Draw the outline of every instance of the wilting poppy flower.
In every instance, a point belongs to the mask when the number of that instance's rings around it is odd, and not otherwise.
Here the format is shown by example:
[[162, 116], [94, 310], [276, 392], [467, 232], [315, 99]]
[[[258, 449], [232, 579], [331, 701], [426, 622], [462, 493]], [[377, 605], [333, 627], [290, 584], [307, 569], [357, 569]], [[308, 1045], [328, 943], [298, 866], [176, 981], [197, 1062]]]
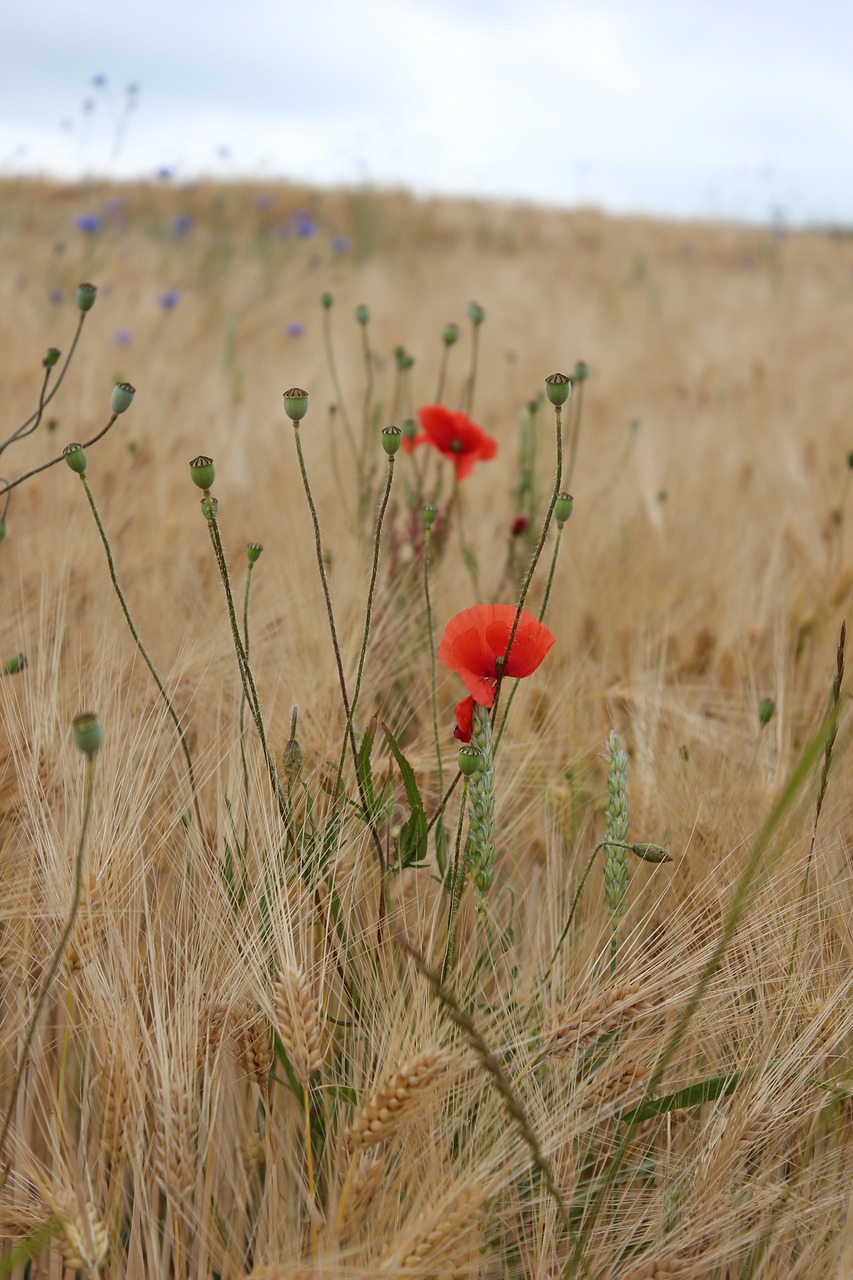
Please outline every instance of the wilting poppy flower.
[[430, 405], [420, 409], [418, 417], [424, 432], [411, 440], [404, 440], [404, 451], [410, 453], [421, 444], [431, 444], [445, 457], [455, 464], [457, 480], [462, 480], [470, 473], [476, 461], [492, 459], [497, 453], [497, 442], [461, 412], [453, 412], [440, 405]]
[[[497, 663], [505, 656], [516, 613], [516, 605], [475, 605], [454, 616], [447, 625], [438, 652], [439, 660], [449, 669], [457, 673], [475, 701], [481, 705], [491, 707], [494, 701], [498, 672]], [[510, 653], [503, 675], [512, 678], [523, 678], [536, 670], [555, 641], [553, 634], [529, 612], [522, 610]]]
[[454, 737], [464, 743], [469, 743], [471, 739], [474, 701], [473, 696], [469, 695], [456, 704], [455, 710], [456, 724], [454, 731]]

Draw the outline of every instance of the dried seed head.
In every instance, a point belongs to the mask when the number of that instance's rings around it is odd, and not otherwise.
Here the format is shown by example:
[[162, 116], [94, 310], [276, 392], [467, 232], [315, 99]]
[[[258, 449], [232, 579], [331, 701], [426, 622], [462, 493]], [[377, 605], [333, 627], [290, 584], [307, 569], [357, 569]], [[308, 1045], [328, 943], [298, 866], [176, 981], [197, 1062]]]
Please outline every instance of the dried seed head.
[[85, 473], [87, 464], [87, 460], [85, 451], [80, 443], [71, 443], [64, 448], [63, 452], [63, 456], [70, 469], [76, 473], [81, 475]]
[[260, 1012], [256, 1012], [231, 1033], [240, 1066], [249, 1079], [262, 1087], [267, 1084], [273, 1060], [273, 1053], [270, 1043], [269, 1027], [265, 1017]]
[[189, 462], [191, 481], [199, 488], [205, 491], [209, 491], [215, 481], [215, 469], [213, 459], [205, 455], [199, 455]]
[[299, 1083], [306, 1087], [312, 1075], [321, 1069], [322, 1061], [318, 1008], [316, 999], [306, 976], [300, 969], [288, 966], [277, 975], [273, 990], [273, 999], [276, 1023], [276, 1028]]
[[91, 283], [85, 282], [78, 285], [76, 293], [76, 302], [80, 311], [84, 313], [90, 311], [95, 302], [97, 291], [97, 287]]
[[364, 1108], [359, 1112], [348, 1132], [354, 1145], [366, 1145], [381, 1142], [393, 1136], [405, 1120], [416, 1111], [430, 1084], [446, 1066], [450, 1056], [445, 1049], [430, 1049], [419, 1054], [409, 1060], [395, 1073], [383, 1081]]
[[613, 1030], [627, 1022], [634, 1021], [650, 1007], [650, 1001], [640, 981], [620, 984], [602, 993], [598, 998], [579, 1010], [552, 1010], [548, 1028], [543, 1036], [542, 1049], [543, 1054], [573, 1054], [589, 1040]]
[[205, 1062], [215, 1057], [220, 1047], [224, 1028], [229, 1014], [229, 1006], [225, 1001], [210, 1001], [204, 1003], [200, 1009], [198, 1023], [197, 1068], [203, 1069]]
[[109, 1241], [106, 1228], [91, 1200], [86, 1203], [85, 1221], [81, 1216], [80, 1207], [74, 1194], [69, 1192], [55, 1209], [62, 1226], [62, 1238], [60, 1244], [64, 1265], [70, 1270], [81, 1271], [87, 1274], [97, 1274], [104, 1266], [109, 1256]]
[[294, 387], [285, 392], [283, 397], [285, 411], [289, 419], [295, 424], [301, 421], [307, 413], [308, 407], [308, 393], [300, 388]]
[[342, 1212], [338, 1219], [338, 1231], [342, 1239], [354, 1234], [364, 1223], [372, 1200], [381, 1181], [387, 1170], [386, 1162], [375, 1155], [361, 1152], [350, 1179], [346, 1200], [341, 1203]]
[[258, 561], [263, 550], [263, 546], [256, 542], [250, 542], [247, 546], [247, 558], [249, 565], [253, 565]]
[[111, 394], [111, 410], [114, 414], [119, 415], [125, 412], [129, 407], [135, 395], [135, 388], [128, 382], [118, 382], [115, 385]]
[[466, 745], [459, 750], [458, 757], [458, 767], [464, 776], [469, 777], [479, 772], [483, 764], [483, 757], [481, 752], [476, 746]]
[[472, 1184], [462, 1187], [440, 1205], [423, 1214], [399, 1242], [395, 1242], [387, 1253], [380, 1274], [415, 1280], [416, 1276], [426, 1278], [438, 1274], [449, 1277], [469, 1261], [473, 1240], [479, 1233], [479, 1219], [484, 1197], [482, 1189]]
[[167, 1081], [155, 1098], [154, 1150], [158, 1173], [169, 1191], [179, 1196], [189, 1195], [195, 1184], [197, 1159], [196, 1155], [198, 1122], [193, 1100], [186, 1086], [175, 1078]]

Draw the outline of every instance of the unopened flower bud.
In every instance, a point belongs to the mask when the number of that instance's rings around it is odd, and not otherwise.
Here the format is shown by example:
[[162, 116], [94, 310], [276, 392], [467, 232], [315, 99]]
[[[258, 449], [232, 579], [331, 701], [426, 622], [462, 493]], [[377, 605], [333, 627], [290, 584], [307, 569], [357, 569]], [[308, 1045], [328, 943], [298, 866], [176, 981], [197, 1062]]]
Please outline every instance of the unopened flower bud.
[[297, 423], [303, 419], [307, 412], [308, 406], [308, 393], [300, 388], [293, 387], [284, 393], [284, 405], [285, 411], [290, 420]]
[[370, 317], [370, 311], [366, 304], [360, 304], [355, 309], [355, 318], [360, 325], [365, 326], [369, 323]]
[[467, 310], [467, 314], [472, 323], [475, 327], [479, 326], [485, 320], [485, 312], [482, 306], [476, 302], [472, 301], [468, 306]]
[[49, 347], [43, 361], [43, 366], [46, 368], [50, 368], [56, 365], [61, 355], [60, 350], [54, 347]]
[[571, 391], [571, 380], [567, 374], [555, 373], [545, 378], [546, 394], [551, 404], [555, 406], [562, 406], [569, 398]]
[[94, 713], [84, 713], [75, 717], [71, 727], [75, 744], [79, 750], [91, 758], [97, 753], [102, 741], [102, 729], [98, 716]]
[[196, 486], [205, 491], [209, 491], [215, 480], [215, 469], [213, 459], [205, 455], [200, 455], [189, 462], [191, 479]]
[[287, 743], [282, 754], [282, 770], [286, 781], [292, 784], [299, 780], [304, 761], [304, 754], [297, 739], [291, 738]]
[[4, 663], [3, 670], [6, 675], [13, 675], [18, 674], [25, 669], [28, 664], [26, 656], [21, 653], [15, 653]]
[[589, 377], [589, 369], [587, 364], [582, 361], [578, 361], [575, 366], [573, 371], [572, 378], [572, 382], [583, 382]]
[[458, 757], [458, 766], [460, 771], [464, 776], [469, 777], [480, 771], [482, 764], [482, 753], [478, 748], [470, 745], [465, 745], [459, 750]]
[[321, 296], [321, 304], [324, 309], [328, 310], [332, 307], [334, 300], [333, 295], [329, 292], [324, 292]]
[[65, 447], [63, 451], [63, 456], [67, 464], [71, 470], [80, 475], [85, 473], [87, 464], [86, 453], [82, 446], [78, 443], [72, 443]]
[[129, 382], [117, 382], [113, 389], [111, 397], [111, 411], [117, 415], [121, 414], [128, 409], [135, 395], [135, 389]]
[[558, 526], [562, 527], [567, 522], [571, 515], [573, 510], [573, 497], [564, 491], [559, 493], [555, 503], [554, 513]]
[[250, 542], [247, 546], [247, 557], [249, 565], [255, 564], [258, 560], [263, 550], [263, 546], [256, 542]]
[[639, 858], [644, 861], [656, 864], [673, 861], [665, 849], [658, 845], [653, 843], [635, 843], [630, 846], [633, 853]]
[[90, 283], [84, 282], [79, 285], [76, 292], [76, 302], [80, 311], [84, 313], [90, 311], [95, 302], [97, 291], [97, 287]]
[[759, 720], [762, 727], [767, 725], [774, 715], [776, 706], [774, 699], [766, 697], [761, 699], [759, 706]]
[[430, 504], [428, 504], [423, 507], [423, 521], [426, 529], [430, 529], [434, 523], [437, 517], [437, 506]]
[[402, 432], [405, 439], [411, 441], [415, 439], [418, 431], [418, 427], [416, 421], [411, 418], [407, 418], [402, 425]]
[[393, 457], [398, 451], [402, 442], [402, 432], [400, 428], [395, 426], [388, 426], [382, 430], [382, 446], [388, 456]]
[[442, 340], [447, 347], [453, 345], [458, 341], [460, 334], [459, 325], [453, 322], [450, 322], [444, 326], [442, 333]]

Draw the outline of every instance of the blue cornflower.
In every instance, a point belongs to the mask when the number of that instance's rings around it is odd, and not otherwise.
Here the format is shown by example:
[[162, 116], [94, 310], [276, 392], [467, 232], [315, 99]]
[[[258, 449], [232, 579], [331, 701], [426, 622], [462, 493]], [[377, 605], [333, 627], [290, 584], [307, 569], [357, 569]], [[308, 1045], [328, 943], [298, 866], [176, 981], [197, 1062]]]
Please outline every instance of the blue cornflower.
[[305, 331], [305, 326], [299, 322], [293, 321], [284, 326], [284, 331], [288, 337], [298, 338], [304, 335]]
[[133, 340], [133, 336], [131, 331], [124, 328], [119, 328], [114, 335], [114, 340], [117, 346], [127, 346], [131, 344]]
[[185, 235], [191, 228], [193, 224], [193, 219], [191, 215], [185, 212], [175, 216], [172, 220], [172, 230], [174, 235], [179, 238]]
[[159, 301], [164, 310], [169, 311], [173, 310], [177, 305], [180, 300], [180, 292], [176, 289], [171, 289], [164, 292], [159, 295]]
[[312, 236], [318, 231], [318, 225], [315, 219], [308, 213], [304, 211], [297, 211], [293, 216], [293, 222], [294, 228], [298, 236], [302, 238], [307, 238]]
[[78, 216], [75, 220], [75, 227], [86, 234], [94, 234], [100, 229], [101, 223], [101, 216], [95, 213], [86, 213]]
[[332, 251], [337, 254], [342, 254], [347, 252], [350, 247], [350, 243], [347, 237], [341, 236], [335, 236], [332, 240], [331, 245]]

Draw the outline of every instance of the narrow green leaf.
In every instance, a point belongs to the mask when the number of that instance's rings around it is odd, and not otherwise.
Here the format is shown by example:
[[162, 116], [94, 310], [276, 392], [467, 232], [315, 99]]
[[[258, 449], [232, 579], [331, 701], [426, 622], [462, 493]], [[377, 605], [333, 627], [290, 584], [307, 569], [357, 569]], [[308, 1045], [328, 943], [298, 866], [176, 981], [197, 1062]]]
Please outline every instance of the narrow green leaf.
[[388, 726], [383, 721], [382, 728], [395, 759], [400, 769], [408, 801], [413, 812], [418, 809], [424, 809], [414, 772]]
[[697, 1106], [734, 1094], [741, 1084], [753, 1079], [758, 1073], [757, 1068], [746, 1068], [722, 1075], [707, 1078], [672, 1093], [655, 1098], [645, 1099], [637, 1106], [618, 1115], [622, 1123], [638, 1124], [648, 1119], [678, 1110]]

